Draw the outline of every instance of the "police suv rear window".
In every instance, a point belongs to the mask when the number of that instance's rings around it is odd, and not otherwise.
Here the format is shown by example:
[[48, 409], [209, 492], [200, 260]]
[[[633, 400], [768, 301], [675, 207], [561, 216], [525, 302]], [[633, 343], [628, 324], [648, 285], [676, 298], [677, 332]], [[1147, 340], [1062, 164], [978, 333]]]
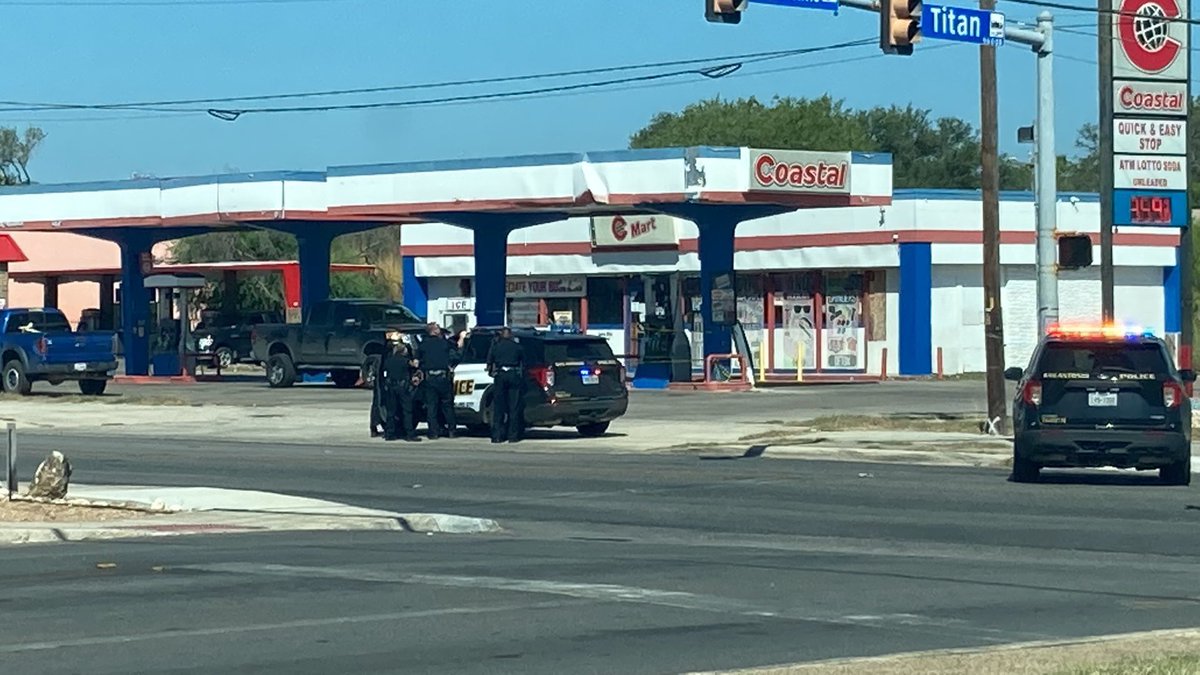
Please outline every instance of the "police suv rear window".
[[547, 342], [544, 347], [546, 360], [553, 363], [588, 361], [604, 360], [613, 359], [613, 354], [607, 342], [601, 338], [596, 340], [576, 340]]
[[1158, 379], [1170, 376], [1169, 367], [1161, 347], [1154, 343], [1097, 343], [1081, 342], [1077, 343], [1048, 343], [1041, 356], [1038, 369], [1043, 379], [1086, 379], [1101, 375], [1111, 376], [1120, 379]]

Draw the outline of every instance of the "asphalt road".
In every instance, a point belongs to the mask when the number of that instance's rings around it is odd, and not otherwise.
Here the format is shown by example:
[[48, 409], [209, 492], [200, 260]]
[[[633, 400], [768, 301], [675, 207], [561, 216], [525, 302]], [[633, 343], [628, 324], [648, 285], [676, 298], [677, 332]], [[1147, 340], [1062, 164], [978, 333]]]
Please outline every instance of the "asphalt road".
[[1195, 580], [1200, 568], [1200, 493], [1115, 474], [1067, 474], [1037, 485], [1011, 485], [999, 471], [679, 456], [493, 453], [450, 442], [363, 448], [55, 437], [23, 434], [25, 476], [35, 456], [60, 447], [73, 459], [78, 483], [205, 484], [275, 490], [403, 511], [440, 511], [497, 518], [509, 531], [491, 536], [426, 536], [386, 533], [329, 533], [203, 537], [0, 549], [0, 580], [6, 629], [0, 637], [0, 658], [12, 672], [135, 673], [245, 672], [662, 673], [1198, 625], [1200, 606]]

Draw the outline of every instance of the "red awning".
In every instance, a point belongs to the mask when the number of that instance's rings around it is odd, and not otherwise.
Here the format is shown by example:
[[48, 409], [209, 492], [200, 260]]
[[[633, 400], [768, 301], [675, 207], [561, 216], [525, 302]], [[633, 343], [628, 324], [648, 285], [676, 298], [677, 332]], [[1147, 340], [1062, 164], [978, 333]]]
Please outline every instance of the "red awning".
[[0, 263], [7, 263], [26, 262], [28, 258], [12, 238], [11, 236], [0, 234]]

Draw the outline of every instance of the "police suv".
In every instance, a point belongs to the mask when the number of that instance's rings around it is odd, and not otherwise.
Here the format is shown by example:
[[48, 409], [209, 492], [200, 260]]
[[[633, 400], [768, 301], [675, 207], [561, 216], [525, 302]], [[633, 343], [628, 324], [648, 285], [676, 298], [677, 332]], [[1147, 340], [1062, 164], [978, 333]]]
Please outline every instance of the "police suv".
[[1191, 370], [1176, 370], [1163, 340], [1139, 329], [1103, 328], [1053, 329], [1041, 340], [1026, 370], [1011, 367], [1004, 372], [1007, 379], [1019, 382], [1013, 405], [1014, 443], [1012, 481], [1033, 482], [1043, 467], [1064, 468], [1116, 467], [1159, 471], [1162, 482], [1172, 485], [1190, 485], [1191, 472], [1191, 407], [1185, 384], [1196, 380]]
[[[625, 414], [628, 404], [624, 370], [604, 338], [574, 332], [529, 328], [512, 328], [513, 336], [523, 350], [525, 362], [525, 386], [523, 392], [523, 419], [525, 427], [573, 426], [582, 436], [594, 437], [603, 435], [613, 420]], [[462, 349], [461, 360], [454, 372], [456, 420], [475, 433], [486, 433], [490, 427], [492, 398], [489, 390], [493, 380], [487, 371], [486, 357], [500, 327], [476, 327], [468, 334]]]

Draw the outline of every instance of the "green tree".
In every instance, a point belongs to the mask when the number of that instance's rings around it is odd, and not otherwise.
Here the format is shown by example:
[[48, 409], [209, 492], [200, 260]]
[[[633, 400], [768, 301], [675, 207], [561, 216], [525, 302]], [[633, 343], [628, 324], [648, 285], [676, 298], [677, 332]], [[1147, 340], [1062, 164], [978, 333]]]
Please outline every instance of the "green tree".
[[[398, 225], [335, 238], [331, 248], [331, 260], [335, 263], [368, 264], [376, 266], [375, 272], [369, 275], [358, 273], [333, 273], [330, 280], [331, 296], [337, 298], [362, 297], [398, 299], [400, 290], [398, 278], [399, 260]], [[177, 240], [172, 249], [172, 260], [182, 263], [230, 262], [276, 260], [295, 260], [299, 254], [296, 238], [289, 234], [268, 230], [250, 230], [234, 232], [216, 232]], [[283, 308], [282, 278], [278, 275], [253, 275], [242, 279], [238, 286], [239, 294], [236, 305], [240, 311]], [[224, 289], [222, 284], [210, 284], [201, 295], [201, 303], [211, 307], [220, 307], [224, 300]]]
[[[966, 121], [953, 117], [934, 118], [931, 111], [910, 106], [879, 107], [858, 111], [846, 107], [843, 101], [824, 96], [813, 99], [776, 97], [769, 106], [753, 98], [728, 101], [715, 98], [690, 105], [677, 113], [660, 113], [631, 137], [631, 148], [703, 145], [727, 145], [785, 149], [882, 151], [893, 154], [894, 184], [898, 187], [931, 187], [977, 189], [980, 182], [980, 149], [978, 131]], [[1027, 163], [1005, 155], [1001, 162], [1001, 187], [1008, 189], [1030, 189], [1031, 169]]]
[[27, 167], [33, 153], [45, 137], [43, 130], [37, 127], [29, 126], [20, 134], [16, 128], [8, 127], [0, 127], [0, 185], [20, 185], [29, 184], [31, 180]]

